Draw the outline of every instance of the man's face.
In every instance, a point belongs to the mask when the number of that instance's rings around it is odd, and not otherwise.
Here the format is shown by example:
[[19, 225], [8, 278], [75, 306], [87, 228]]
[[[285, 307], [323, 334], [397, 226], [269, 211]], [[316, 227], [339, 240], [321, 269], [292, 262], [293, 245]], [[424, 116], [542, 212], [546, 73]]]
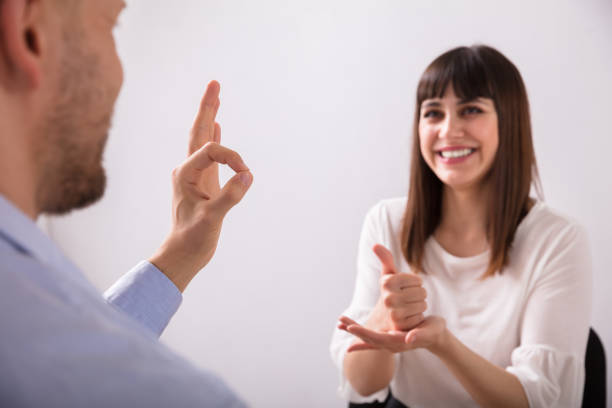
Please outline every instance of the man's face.
[[102, 164], [103, 154], [111, 122], [114, 105], [123, 81], [123, 73], [114, 42], [113, 31], [120, 13], [125, 5], [123, 0], [76, 0], [70, 10], [66, 10], [60, 37], [60, 63], [58, 67], [57, 85], [50, 101], [49, 113], [40, 130], [36, 154], [40, 182], [36, 197], [39, 213], [62, 214], [76, 208], [81, 208], [98, 200], [104, 193], [106, 178]]

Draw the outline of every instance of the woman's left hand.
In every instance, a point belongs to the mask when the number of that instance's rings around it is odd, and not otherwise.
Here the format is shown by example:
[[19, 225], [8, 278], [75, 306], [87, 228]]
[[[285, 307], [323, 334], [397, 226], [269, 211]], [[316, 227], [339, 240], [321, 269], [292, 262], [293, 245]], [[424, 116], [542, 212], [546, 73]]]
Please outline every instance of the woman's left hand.
[[429, 316], [419, 325], [408, 331], [380, 331], [368, 329], [349, 318], [345, 316], [340, 316], [339, 321], [338, 328], [352, 334], [362, 341], [353, 344], [348, 348], [348, 352], [364, 350], [386, 350], [394, 353], [406, 351], [419, 348], [423, 348], [427, 349], [435, 354], [443, 348], [447, 335], [446, 321], [442, 318], [437, 316]]

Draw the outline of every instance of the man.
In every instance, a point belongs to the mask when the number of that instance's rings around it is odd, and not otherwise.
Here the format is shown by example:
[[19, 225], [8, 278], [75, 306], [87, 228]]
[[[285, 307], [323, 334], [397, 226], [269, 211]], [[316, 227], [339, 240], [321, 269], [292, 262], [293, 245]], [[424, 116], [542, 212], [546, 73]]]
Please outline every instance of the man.
[[[217, 377], [194, 368], [156, 340], [180, 304], [182, 291], [214, 255], [224, 215], [243, 197], [252, 182], [251, 173], [238, 154], [220, 145], [220, 126], [214, 122], [219, 103], [219, 83], [209, 83], [192, 130], [187, 160], [173, 171], [173, 227], [157, 253], [131, 270], [102, 296], [34, 224], [39, 214], [62, 214], [95, 202], [104, 192], [105, 176], [101, 161], [115, 101], [122, 83], [122, 70], [115, 48], [112, 31], [125, 2], [121, 0], [0, 0], [0, 330], [0, 406], [15, 407], [236, 407], [244, 405]], [[217, 163], [227, 164], [238, 173], [222, 188], [219, 184]]]

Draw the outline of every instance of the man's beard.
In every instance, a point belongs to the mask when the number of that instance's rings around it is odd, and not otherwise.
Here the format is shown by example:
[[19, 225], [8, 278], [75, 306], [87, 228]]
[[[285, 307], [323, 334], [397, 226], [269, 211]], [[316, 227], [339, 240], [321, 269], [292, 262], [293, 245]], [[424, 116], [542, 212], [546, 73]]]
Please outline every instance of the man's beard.
[[98, 58], [94, 55], [86, 54], [78, 40], [73, 40], [76, 36], [73, 32], [70, 38], [66, 38], [68, 52], [63, 63], [55, 103], [41, 129], [40, 142], [36, 152], [39, 180], [36, 199], [39, 212], [50, 214], [64, 214], [76, 209], [85, 207], [95, 202], [103, 196], [106, 184], [106, 175], [102, 164], [103, 154], [111, 119], [114, 99], [107, 90], [102, 88], [103, 78], [99, 72]]

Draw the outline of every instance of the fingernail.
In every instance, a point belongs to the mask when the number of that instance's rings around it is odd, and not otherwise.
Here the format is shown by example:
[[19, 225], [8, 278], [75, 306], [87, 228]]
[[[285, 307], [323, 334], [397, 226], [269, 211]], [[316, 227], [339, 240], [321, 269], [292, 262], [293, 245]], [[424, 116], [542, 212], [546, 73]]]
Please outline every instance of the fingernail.
[[244, 172], [239, 175], [239, 179], [244, 186], [246, 187], [250, 186], [250, 185], [252, 181], [252, 176], [250, 172]]

